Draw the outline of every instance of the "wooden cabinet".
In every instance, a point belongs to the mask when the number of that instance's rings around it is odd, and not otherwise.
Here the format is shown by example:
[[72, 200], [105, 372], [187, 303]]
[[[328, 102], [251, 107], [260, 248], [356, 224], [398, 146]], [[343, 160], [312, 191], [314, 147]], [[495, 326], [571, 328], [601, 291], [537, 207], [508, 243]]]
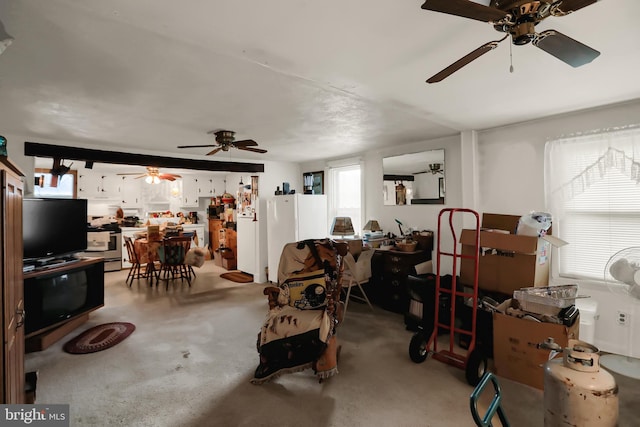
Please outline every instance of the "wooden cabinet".
[[2, 305], [2, 346], [0, 352], [0, 378], [2, 385], [0, 389], [0, 403], [7, 404], [19, 404], [25, 402], [24, 341], [24, 322], [25, 318], [23, 284], [23, 258], [22, 209], [24, 185], [22, 179], [25, 175], [5, 157], [0, 157], [0, 180], [2, 191], [0, 206], [1, 215], [0, 222], [0, 257], [2, 264], [2, 270], [0, 278]]
[[376, 250], [372, 260], [372, 298], [376, 304], [388, 310], [400, 313], [408, 312], [409, 298], [407, 283], [407, 276], [413, 272], [415, 265], [431, 260], [432, 256], [432, 252], [423, 250], [414, 252], [403, 252], [392, 250]]
[[210, 249], [214, 252], [214, 256], [218, 256], [218, 250], [220, 247], [220, 231], [223, 227], [224, 221], [220, 219], [209, 219], [209, 245]]
[[220, 248], [218, 253], [220, 261], [222, 267], [228, 270], [235, 270], [237, 266], [237, 233], [235, 229], [223, 227], [219, 231], [219, 240]]

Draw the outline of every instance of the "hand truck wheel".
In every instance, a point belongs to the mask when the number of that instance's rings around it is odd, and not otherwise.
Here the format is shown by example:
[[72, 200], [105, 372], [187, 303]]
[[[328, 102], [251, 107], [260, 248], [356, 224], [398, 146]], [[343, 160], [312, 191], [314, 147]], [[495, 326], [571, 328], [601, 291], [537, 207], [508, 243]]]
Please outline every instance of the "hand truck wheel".
[[467, 381], [470, 385], [475, 387], [479, 383], [481, 379], [488, 370], [488, 365], [487, 358], [483, 351], [479, 348], [475, 348], [468, 357], [465, 369], [465, 376]]
[[417, 331], [413, 336], [410, 343], [409, 350], [409, 354], [412, 361], [416, 363], [421, 363], [425, 361], [428, 356], [429, 352], [427, 348], [427, 336], [424, 331]]

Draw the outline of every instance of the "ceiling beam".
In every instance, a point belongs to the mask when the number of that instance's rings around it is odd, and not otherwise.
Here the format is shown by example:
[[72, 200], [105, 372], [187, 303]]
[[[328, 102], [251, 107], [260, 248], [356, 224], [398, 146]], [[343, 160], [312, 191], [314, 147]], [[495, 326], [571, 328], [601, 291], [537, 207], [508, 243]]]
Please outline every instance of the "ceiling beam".
[[169, 157], [90, 149], [55, 145], [32, 142], [25, 142], [24, 149], [24, 156], [30, 156], [82, 161], [88, 162], [146, 166], [165, 168], [171, 168], [210, 171], [243, 172], [264, 172], [264, 164], [221, 161], [212, 161]]

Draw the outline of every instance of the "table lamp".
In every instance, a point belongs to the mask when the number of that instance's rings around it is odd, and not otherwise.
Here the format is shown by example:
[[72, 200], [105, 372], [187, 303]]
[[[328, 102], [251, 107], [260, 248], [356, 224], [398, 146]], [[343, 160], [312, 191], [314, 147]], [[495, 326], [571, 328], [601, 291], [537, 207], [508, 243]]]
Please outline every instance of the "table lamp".
[[382, 229], [379, 224], [377, 220], [369, 220], [366, 224], [363, 229], [365, 231], [369, 231], [373, 232], [382, 231]]
[[354, 235], [355, 231], [353, 227], [352, 221], [350, 217], [334, 217], [332, 225], [330, 231], [330, 235], [335, 236], [341, 236]]

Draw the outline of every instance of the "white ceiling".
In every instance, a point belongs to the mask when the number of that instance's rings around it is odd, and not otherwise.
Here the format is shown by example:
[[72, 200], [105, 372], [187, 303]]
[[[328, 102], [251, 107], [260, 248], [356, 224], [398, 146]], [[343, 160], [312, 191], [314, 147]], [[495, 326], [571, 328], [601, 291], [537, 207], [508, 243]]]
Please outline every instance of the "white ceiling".
[[536, 31], [553, 28], [602, 52], [593, 63], [574, 69], [533, 46], [513, 46], [514, 73], [509, 73], [509, 41], [438, 84], [425, 84], [427, 78], [484, 43], [501, 37], [489, 24], [420, 9], [421, 0], [322, 0], [227, 0], [1, 0], [0, 19], [15, 40], [0, 57], [0, 132], [28, 135], [32, 142], [59, 143], [134, 152], [154, 151], [210, 160], [227, 160], [228, 153], [205, 158], [206, 148], [178, 150], [177, 145], [215, 143], [206, 131], [223, 128], [235, 130], [237, 139], [253, 138], [269, 153], [264, 155], [233, 151], [234, 159], [302, 161], [343, 156], [368, 150], [455, 134], [462, 130], [479, 130], [575, 110], [640, 98], [640, 24], [640, 0], [603, 0], [566, 17], [545, 19]]

